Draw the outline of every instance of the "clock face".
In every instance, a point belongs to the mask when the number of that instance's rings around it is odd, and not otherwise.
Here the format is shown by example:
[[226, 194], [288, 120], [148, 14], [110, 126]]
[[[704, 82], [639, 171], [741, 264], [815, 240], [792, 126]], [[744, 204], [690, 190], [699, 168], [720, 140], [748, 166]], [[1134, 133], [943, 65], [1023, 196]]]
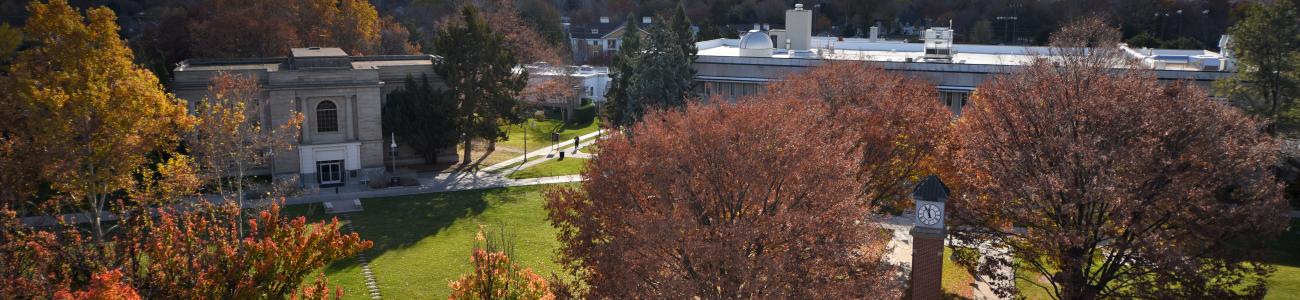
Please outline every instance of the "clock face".
[[922, 204], [917, 211], [917, 218], [919, 222], [925, 225], [934, 225], [938, 224], [941, 220], [943, 212], [942, 212], [941, 208], [933, 204]]

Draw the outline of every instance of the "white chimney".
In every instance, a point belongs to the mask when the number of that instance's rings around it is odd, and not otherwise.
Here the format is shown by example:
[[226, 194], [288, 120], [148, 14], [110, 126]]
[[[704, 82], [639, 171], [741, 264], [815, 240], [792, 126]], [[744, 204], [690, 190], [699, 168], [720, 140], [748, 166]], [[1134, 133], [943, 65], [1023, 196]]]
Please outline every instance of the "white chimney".
[[652, 18], [648, 16], [644, 16], [646, 17], [642, 17], [642, 23], [645, 24], [651, 24], [652, 22]]
[[609, 23], [610, 21], [609, 17], [605, 17], [604, 16], [600, 17], [600, 23], [605, 24]]
[[810, 49], [812, 20], [812, 11], [804, 10], [802, 4], [796, 4], [794, 9], [786, 10], [786, 31], [789, 42], [789, 50], [800, 51], [805, 51]]

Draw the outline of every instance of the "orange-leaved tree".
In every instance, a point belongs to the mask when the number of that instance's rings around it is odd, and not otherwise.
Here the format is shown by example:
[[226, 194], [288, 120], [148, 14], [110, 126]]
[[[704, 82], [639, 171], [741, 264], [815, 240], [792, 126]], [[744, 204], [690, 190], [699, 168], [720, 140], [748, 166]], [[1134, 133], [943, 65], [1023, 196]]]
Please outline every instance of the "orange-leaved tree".
[[[248, 0], [205, 0], [194, 7], [187, 26], [191, 44], [190, 51], [194, 56], [217, 58], [248, 57], [273, 57], [286, 55], [291, 47], [340, 47], [351, 55], [408, 54], [419, 47], [407, 47], [396, 41], [385, 42], [384, 31], [393, 31], [392, 25], [380, 18], [378, 13], [368, 0], [298, 0], [276, 1]], [[410, 38], [407, 36], [389, 36], [389, 38]]]
[[[1008, 296], [1017, 288], [1001, 269], [1019, 268], [1014, 274], [1059, 299], [1136, 298], [1161, 299], [1261, 298], [1270, 266], [1247, 261], [1257, 256], [1264, 243], [1285, 226], [1286, 203], [1280, 198], [1279, 185], [1268, 168], [1276, 163], [1278, 144], [1262, 131], [1261, 123], [1222, 103], [1208, 98], [1205, 92], [1181, 82], [1160, 83], [1151, 71], [1131, 67], [1117, 50], [1118, 31], [1093, 18], [1066, 27], [1052, 39], [1053, 56], [1040, 58], [1010, 75], [987, 82], [974, 94], [973, 103], [955, 125], [952, 180], [961, 182], [952, 206], [953, 237], [964, 243], [1005, 250], [1014, 258], [989, 256], [976, 271], [1003, 281], [994, 288]], [[976, 261], [973, 252], [960, 260]]]
[[793, 98], [830, 105], [817, 124], [830, 127], [828, 130], [853, 143], [853, 151], [859, 163], [854, 174], [862, 181], [864, 198], [873, 205], [894, 210], [910, 207], [909, 196], [914, 183], [937, 170], [941, 157], [937, 154], [946, 144], [952, 113], [942, 106], [933, 84], [922, 80], [885, 71], [878, 66], [860, 62], [828, 62], [820, 66], [771, 85], [765, 98]]
[[[85, 283], [83, 277], [116, 276], [133, 292], [147, 298], [190, 299], [242, 299], [264, 297], [281, 298], [295, 295], [325, 298], [332, 296], [321, 277], [316, 284], [304, 285], [304, 279], [329, 262], [352, 256], [372, 245], [371, 241], [363, 241], [356, 233], [342, 234], [338, 220], [322, 223], [309, 223], [302, 217], [291, 218], [282, 216], [278, 204], [265, 208], [252, 218], [244, 219], [234, 205], [199, 204], [191, 207], [154, 209], [141, 207], [121, 222], [126, 230], [110, 239], [112, 247], [100, 247], [70, 226], [61, 226], [53, 230], [34, 229], [22, 224], [12, 211], [0, 211], [0, 272], [0, 279], [7, 283], [0, 288], [6, 297], [27, 298], [51, 298], [63, 291], [77, 291], [71, 295], [111, 292], [103, 289], [123, 290], [119, 284]], [[246, 223], [242, 234], [238, 223]]]
[[475, 237], [475, 245], [470, 258], [472, 270], [448, 285], [452, 291], [449, 299], [510, 299], [535, 300], [556, 299], [546, 280], [528, 268], [522, 268], [511, 261], [513, 246], [511, 241], [500, 233], [489, 237], [482, 231], [485, 226], [481, 226]]
[[[864, 171], [856, 136], [864, 136], [859, 126], [840, 123], [830, 116], [868, 116], [862, 105], [837, 97], [823, 101], [794, 96], [804, 93], [786, 90], [732, 104], [693, 102], [683, 110], [651, 112], [627, 134], [618, 133], [600, 142], [601, 155], [588, 162], [581, 187], [552, 189], [545, 194], [551, 222], [560, 229], [561, 263], [577, 275], [588, 298], [889, 298], [900, 296], [901, 289], [884, 257], [889, 236], [880, 230], [873, 198], [882, 191], [863, 191], [864, 184], [876, 179], [877, 170]], [[912, 105], [933, 107], [933, 111], [943, 112], [933, 97]], [[862, 145], [878, 147], [893, 138]], [[831, 112], [836, 107], [857, 112]], [[940, 127], [948, 119], [938, 115]], [[822, 70], [817, 76], [835, 75]], [[845, 123], [865, 120], [845, 118]], [[873, 71], [855, 74], [882, 75]], [[882, 169], [893, 165], [875, 164]], [[901, 181], [907, 177], [890, 175]]]

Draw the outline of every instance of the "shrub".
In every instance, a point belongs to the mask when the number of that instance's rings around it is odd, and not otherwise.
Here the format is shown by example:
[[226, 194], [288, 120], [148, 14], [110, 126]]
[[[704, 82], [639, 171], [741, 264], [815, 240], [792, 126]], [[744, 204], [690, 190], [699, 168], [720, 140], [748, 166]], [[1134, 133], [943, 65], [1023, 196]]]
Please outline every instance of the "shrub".
[[575, 109], [574, 113], [574, 117], [572, 120], [573, 123], [580, 124], [586, 124], [591, 122], [594, 120], [596, 113], [596, 106], [589, 102]]

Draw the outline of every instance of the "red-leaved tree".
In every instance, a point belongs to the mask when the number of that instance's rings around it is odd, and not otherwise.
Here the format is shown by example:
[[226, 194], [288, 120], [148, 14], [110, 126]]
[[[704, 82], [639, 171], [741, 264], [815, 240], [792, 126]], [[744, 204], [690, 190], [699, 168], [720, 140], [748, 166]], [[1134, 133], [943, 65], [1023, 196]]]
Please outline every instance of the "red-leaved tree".
[[[770, 94], [732, 104], [690, 104], [683, 110], [652, 112], [626, 134], [618, 133], [600, 142], [601, 155], [591, 161], [582, 175], [587, 179], [581, 187], [552, 189], [546, 193], [551, 222], [560, 229], [561, 263], [578, 275], [587, 296], [594, 298], [898, 298], [901, 290], [883, 256], [888, 238], [876, 224], [876, 203], [896, 197], [908, 176], [925, 159], [903, 156], [908, 145], [933, 145], [938, 137], [905, 130], [923, 125], [944, 126], [948, 119], [930, 89], [922, 83], [884, 74], [864, 65], [832, 65], [803, 74], [817, 79], [805, 82], [833, 82], [804, 90], [797, 86], [777, 85]], [[893, 89], [892, 93], [838, 94], [841, 89], [862, 81]], [[871, 101], [899, 103], [900, 108], [887, 108]]]
[[[1276, 162], [1277, 143], [1261, 131], [1261, 124], [1233, 108], [1208, 98], [1203, 91], [1182, 83], [1161, 84], [1149, 70], [1114, 68], [1129, 66], [1115, 49], [1118, 32], [1095, 19], [1073, 24], [1053, 37], [1053, 56], [1040, 59], [1013, 74], [987, 82], [974, 94], [973, 103], [955, 125], [953, 173], [945, 178], [959, 183], [953, 209], [954, 238], [969, 244], [981, 244], [1008, 251], [1016, 260], [993, 257], [976, 270], [995, 277], [999, 268], [1021, 268], [1014, 275], [1044, 288], [1057, 299], [1137, 298], [1156, 299], [1213, 299], [1261, 297], [1265, 290], [1264, 278], [1272, 269], [1267, 265], [1247, 262], [1284, 226], [1286, 207], [1269, 167]], [[1006, 296], [1016, 291], [1012, 279], [997, 289]]]
[[[83, 236], [73, 227], [51, 230], [33, 229], [21, 224], [12, 211], [0, 211], [0, 271], [0, 294], [17, 298], [81, 298], [99, 295], [138, 295], [152, 299], [238, 299], [297, 296], [322, 299], [337, 295], [338, 291], [332, 293], [321, 276], [314, 284], [304, 285], [303, 281], [327, 263], [354, 255], [372, 245], [371, 241], [363, 241], [356, 233], [342, 234], [338, 220], [321, 223], [307, 223], [304, 217], [291, 218], [282, 216], [277, 204], [263, 209], [252, 219], [242, 219], [237, 206], [198, 205], [184, 210], [138, 208], [121, 222], [126, 230], [102, 246]], [[246, 223], [244, 235], [240, 236], [238, 223]]]
[[914, 183], [935, 171], [940, 164], [935, 159], [947, 159], [936, 155], [946, 142], [952, 113], [941, 105], [934, 85], [924, 80], [889, 72], [869, 63], [857, 62], [827, 62], [821, 66], [772, 84], [764, 98], [782, 98], [799, 99], [829, 105], [816, 124], [829, 127], [829, 131], [854, 144], [852, 151], [860, 163], [853, 174], [861, 180], [864, 198], [874, 206], [898, 209], [910, 207], [910, 193]]

